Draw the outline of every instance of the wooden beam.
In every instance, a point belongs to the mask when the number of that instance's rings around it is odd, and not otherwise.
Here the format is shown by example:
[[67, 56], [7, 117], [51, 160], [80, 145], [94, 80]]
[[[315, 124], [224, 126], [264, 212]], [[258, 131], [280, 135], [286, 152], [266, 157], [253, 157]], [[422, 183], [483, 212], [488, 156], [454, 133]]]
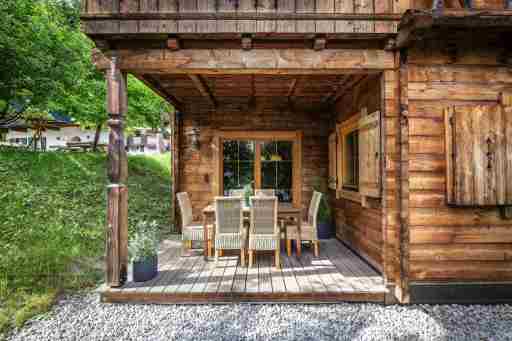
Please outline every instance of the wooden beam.
[[202, 76], [193, 74], [189, 74], [189, 78], [191, 79], [195, 86], [201, 94], [204, 97], [215, 107], [219, 106], [218, 105], [217, 101], [208, 87]]
[[298, 77], [293, 79], [291, 84], [290, 85], [287, 96], [288, 104], [292, 111], [295, 111], [294, 103], [295, 103], [294, 99], [295, 93], [297, 89], [298, 85], [302, 80], [304, 77], [305, 76], [300, 76]]
[[[256, 49], [245, 51], [238, 49], [183, 49], [172, 52], [167, 49], [133, 50], [119, 50], [119, 54], [123, 57], [120, 62], [120, 69], [134, 73], [141, 74], [147, 73], [154, 74], [176, 73], [195, 74], [303, 74], [318, 72], [334, 74], [339, 73], [374, 73], [394, 68], [394, 52], [378, 49], [327, 49], [320, 51], [316, 51], [304, 49]], [[104, 70], [109, 68], [108, 60], [97, 51], [93, 59], [97, 67]]]
[[347, 77], [341, 82], [336, 91], [325, 96], [322, 102], [326, 104], [331, 104], [337, 102], [338, 99], [342, 97], [345, 93], [349, 91], [356, 85], [366, 77], [365, 75], [352, 75]]
[[128, 190], [126, 185], [128, 176], [127, 157], [124, 142], [124, 116], [127, 111], [127, 86], [126, 75], [119, 70], [119, 58], [114, 54], [110, 59], [110, 68], [107, 74], [107, 107], [110, 118], [108, 122], [110, 129], [108, 149], [108, 175], [109, 183], [107, 193], [106, 262], [106, 277], [107, 285], [111, 287], [118, 287], [123, 285], [127, 279], [128, 253]]
[[173, 95], [167, 92], [167, 90], [162, 87], [159, 82], [149, 75], [134, 74], [135, 77], [141, 81], [147, 86], [157, 93], [160, 96], [168, 101], [172, 105], [173, 105], [176, 110], [182, 111], [183, 107], [182, 101], [177, 98]]

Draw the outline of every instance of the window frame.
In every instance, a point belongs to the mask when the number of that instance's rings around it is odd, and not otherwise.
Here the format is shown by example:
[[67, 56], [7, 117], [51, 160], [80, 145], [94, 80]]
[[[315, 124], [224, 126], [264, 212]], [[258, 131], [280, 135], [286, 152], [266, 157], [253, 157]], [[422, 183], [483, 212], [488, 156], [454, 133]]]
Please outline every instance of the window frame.
[[302, 148], [303, 132], [299, 130], [293, 131], [257, 131], [235, 130], [216, 130], [214, 133], [213, 142], [214, 176], [214, 180], [212, 184], [212, 188], [214, 195], [222, 196], [224, 188], [223, 179], [223, 163], [224, 159], [223, 146], [224, 141], [231, 140], [250, 140], [255, 142], [254, 189], [262, 189], [261, 168], [261, 142], [270, 141], [289, 141], [293, 143], [292, 152], [292, 203], [294, 207], [301, 207], [302, 203], [302, 187], [303, 183], [302, 178]]
[[[347, 162], [347, 150], [346, 137], [355, 131], [359, 131], [359, 121], [362, 115], [358, 112], [350, 116], [350, 118], [337, 125], [338, 141], [339, 150], [338, 150], [337, 154], [340, 159], [338, 170], [338, 175], [337, 198], [342, 198], [361, 203], [362, 198], [359, 192], [359, 186], [356, 188], [348, 188], [345, 184], [344, 178], [346, 172]], [[358, 178], [359, 174], [357, 174]], [[359, 147], [358, 152], [359, 154]]]

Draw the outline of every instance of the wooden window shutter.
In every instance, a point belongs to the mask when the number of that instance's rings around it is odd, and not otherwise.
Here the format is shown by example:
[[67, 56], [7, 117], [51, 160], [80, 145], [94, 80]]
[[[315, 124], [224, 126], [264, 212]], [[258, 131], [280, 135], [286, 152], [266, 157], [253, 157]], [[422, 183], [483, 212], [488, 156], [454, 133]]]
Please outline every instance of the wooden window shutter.
[[377, 198], [381, 197], [381, 155], [380, 120], [380, 111], [375, 112], [359, 119], [359, 192], [361, 196]]
[[329, 172], [328, 185], [330, 189], [336, 190], [337, 188], [337, 143], [336, 145], [337, 135], [335, 131], [329, 135]]
[[447, 180], [447, 200], [448, 204], [464, 206], [491, 206], [512, 205], [512, 152], [512, 114], [506, 112], [501, 105], [481, 105], [479, 106], [458, 106], [447, 108], [445, 112]]

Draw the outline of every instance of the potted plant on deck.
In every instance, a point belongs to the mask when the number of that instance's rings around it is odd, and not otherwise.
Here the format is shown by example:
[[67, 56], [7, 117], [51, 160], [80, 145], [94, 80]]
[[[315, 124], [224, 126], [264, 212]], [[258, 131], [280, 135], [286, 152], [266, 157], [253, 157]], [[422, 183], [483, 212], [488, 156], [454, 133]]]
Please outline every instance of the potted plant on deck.
[[317, 177], [314, 179], [314, 183], [313, 187], [315, 191], [322, 193], [322, 197], [318, 211], [317, 220], [318, 228], [317, 226], [318, 238], [321, 239], [328, 239], [332, 238], [333, 234], [333, 228], [331, 211], [328, 198], [329, 195], [327, 189], [327, 180], [321, 177]]
[[129, 253], [133, 268], [133, 282], [142, 282], [150, 280], [156, 276], [158, 271], [158, 260], [159, 232], [158, 225], [154, 222], [149, 223], [145, 221], [142, 221], [137, 224], [129, 242]]

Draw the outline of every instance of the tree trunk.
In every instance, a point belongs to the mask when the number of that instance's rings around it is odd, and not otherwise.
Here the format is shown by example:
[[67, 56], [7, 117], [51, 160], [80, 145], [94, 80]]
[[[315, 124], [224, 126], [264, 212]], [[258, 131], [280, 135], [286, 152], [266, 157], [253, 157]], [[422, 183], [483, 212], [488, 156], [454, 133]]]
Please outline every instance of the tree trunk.
[[98, 145], [100, 137], [101, 131], [103, 124], [104, 123], [99, 123], [96, 127], [95, 135], [93, 144], [92, 148], [93, 152], [97, 152], [98, 150]]

